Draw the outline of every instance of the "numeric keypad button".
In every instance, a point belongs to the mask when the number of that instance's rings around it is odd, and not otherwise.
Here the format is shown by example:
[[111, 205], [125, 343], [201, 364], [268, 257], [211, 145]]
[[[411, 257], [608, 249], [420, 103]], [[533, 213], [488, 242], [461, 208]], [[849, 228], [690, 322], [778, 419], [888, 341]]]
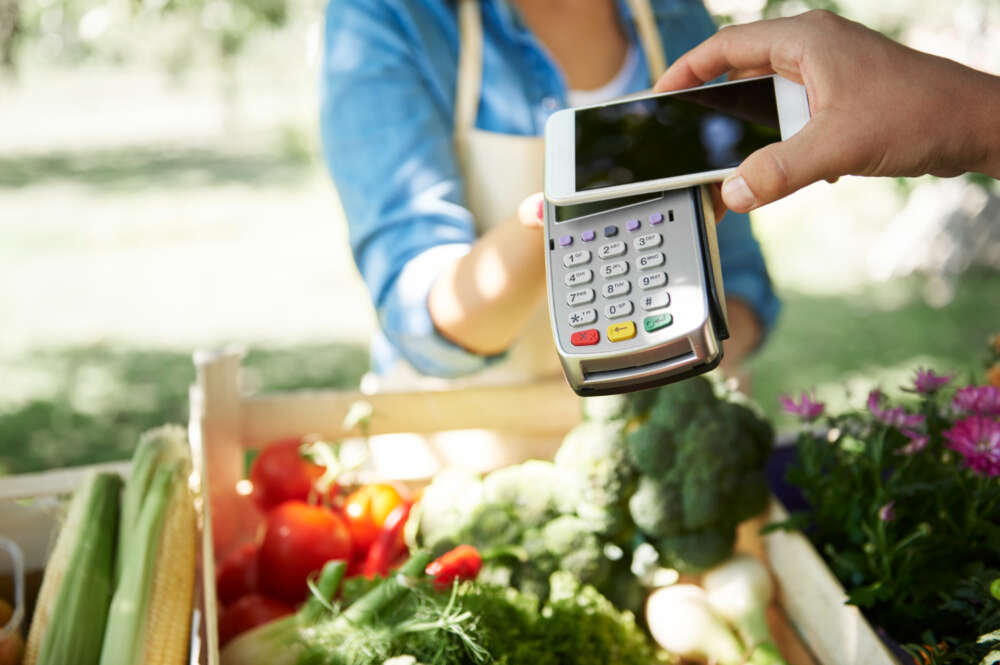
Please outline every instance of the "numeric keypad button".
[[618, 261], [604, 264], [600, 267], [600, 274], [605, 278], [612, 278], [624, 275], [628, 272], [628, 263], [625, 261]]
[[649, 269], [663, 265], [665, 261], [665, 255], [661, 252], [644, 253], [638, 257], [637, 262], [640, 269], [641, 270]]
[[627, 316], [632, 314], [634, 310], [634, 306], [632, 301], [626, 300], [625, 301], [613, 302], [605, 306], [604, 313], [606, 318], [611, 319]]
[[667, 275], [663, 272], [655, 272], [641, 275], [638, 280], [639, 285], [643, 290], [647, 290], [660, 287], [665, 286], [667, 282]]
[[569, 268], [586, 264], [591, 260], [592, 256], [590, 250], [579, 250], [570, 252], [563, 256], [563, 266]]
[[661, 233], [649, 233], [638, 237], [633, 241], [635, 249], [638, 251], [649, 249], [660, 246], [663, 240]]
[[615, 241], [604, 245], [599, 248], [598, 253], [599, 258], [606, 259], [624, 255], [627, 249], [626, 243], [623, 241]]
[[569, 292], [566, 299], [567, 305], [576, 306], [592, 302], [595, 298], [595, 293], [593, 289], [587, 288]]
[[567, 273], [564, 277], [564, 284], [569, 287], [590, 283], [593, 279], [593, 271], [589, 269], [582, 269]]
[[602, 287], [602, 292], [605, 298], [617, 298], [628, 294], [631, 290], [631, 283], [627, 280], [615, 280], [617, 281], [609, 282]]
[[668, 292], [660, 292], [662, 293], [651, 294], [643, 296], [640, 302], [641, 307], [646, 311], [650, 311], [663, 308], [668, 306], [670, 302], [670, 297]]
[[597, 319], [597, 310], [592, 308], [571, 312], [568, 317], [568, 323], [575, 328], [594, 323]]

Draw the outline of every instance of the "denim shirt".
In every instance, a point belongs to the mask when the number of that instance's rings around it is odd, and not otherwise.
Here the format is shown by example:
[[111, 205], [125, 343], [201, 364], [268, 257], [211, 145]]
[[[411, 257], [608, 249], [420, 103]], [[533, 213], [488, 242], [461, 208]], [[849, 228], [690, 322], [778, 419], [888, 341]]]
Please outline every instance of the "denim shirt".
[[[463, 179], [452, 143], [459, 40], [455, 0], [330, 0], [327, 10], [324, 55], [321, 73], [321, 129], [324, 154], [347, 218], [353, 256], [370, 293], [385, 341], [374, 347], [375, 371], [385, 371], [398, 353], [422, 374], [449, 377], [471, 374], [503, 359], [503, 355], [487, 357], [466, 351], [438, 334], [428, 311], [427, 296], [441, 268], [467, 252], [476, 238], [472, 215], [466, 206]], [[476, 125], [479, 129], [515, 135], [540, 136], [550, 113], [566, 106], [567, 86], [559, 68], [505, 0], [482, 0], [483, 66], [481, 97]], [[769, 330], [780, 308], [747, 216], [729, 212], [718, 229], [726, 293], [748, 303]], [[699, 0], [651, 0], [668, 63], [713, 33], [716, 27]], [[625, 1], [618, 0], [622, 24], [632, 45], [639, 41]], [[630, 91], [649, 89], [650, 79], [644, 54]]]

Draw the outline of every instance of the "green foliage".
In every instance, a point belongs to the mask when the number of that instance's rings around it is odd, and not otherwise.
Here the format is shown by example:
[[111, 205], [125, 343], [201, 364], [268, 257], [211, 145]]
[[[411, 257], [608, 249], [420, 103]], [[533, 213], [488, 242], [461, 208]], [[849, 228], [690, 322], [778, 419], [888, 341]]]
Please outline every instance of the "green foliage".
[[344, 622], [335, 614], [296, 636], [305, 648], [303, 662], [312, 665], [381, 665], [387, 658], [408, 655], [427, 665], [469, 665], [476, 662], [500, 665], [603, 665], [607, 663], [646, 664], [653, 662], [652, 646], [629, 612], [621, 612], [591, 586], [582, 585], [572, 574], [560, 571], [544, 583], [553, 590], [547, 603], [540, 603], [538, 596], [511, 588], [475, 582], [462, 582], [446, 592], [436, 592], [425, 581], [412, 584], [396, 602], [382, 607], [364, 621]]
[[647, 665], [655, 661], [648, 639], [636, 624], [631, 613], [621, 613], [593, 587], [581, 585], [578, 579], [565, 572], [557, 572], [551, 577], [549, 601], [545, 609], [543, 627], [550, 651], [560, 663], [572, 663], [576, 665], [606, 665], [610, 663], [625, 665]]

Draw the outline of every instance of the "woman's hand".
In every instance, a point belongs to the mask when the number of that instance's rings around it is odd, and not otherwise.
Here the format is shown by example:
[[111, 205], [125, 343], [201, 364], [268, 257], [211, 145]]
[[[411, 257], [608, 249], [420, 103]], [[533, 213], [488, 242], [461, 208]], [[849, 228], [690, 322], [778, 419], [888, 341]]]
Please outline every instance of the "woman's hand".
[[1000, 124], [996, 120], [996, 109], [1000, 107], [1000, 78], [903, 46], [868, 28], [825, 11], [814, 11], [794, 17], [726, 27], [679, 59], [661, 77], [654, 89], [661, 92], [692, 87], [727, 73], [733, 78], [777, 73], [806, 87], [812, 117], [801, 131], [789, 139], [760, 149], [749, 156], [722, 185], [721, 193], [727, 207], [737, 212], [747, 211], [787, 195], [813, 182], [845, 175], [887, 176], [956, 175], [965, 171], [980, 171], [1000, 178]]
[[518, 207], [518, 217], [520, 221], [525, 227], [535, 229], [542, 229], [544, 216], [544, 196], [542, 192], [537, 192], [525, 198]]

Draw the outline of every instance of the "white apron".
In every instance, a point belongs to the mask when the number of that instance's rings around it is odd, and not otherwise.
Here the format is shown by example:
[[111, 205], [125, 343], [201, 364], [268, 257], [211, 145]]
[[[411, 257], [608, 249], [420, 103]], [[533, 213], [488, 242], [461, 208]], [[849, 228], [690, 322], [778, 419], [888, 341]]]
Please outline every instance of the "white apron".
[[[477, 129], [475, 124], [480, 102], [483, 40], [480, 0], [460, 0], [458, 10], [460, 40], [454, 121], [454, 144], [465, 183], [467, 204], [475, 221], [478, 236], [508, 221], [525, 197], [543, 190], [544, 137], [513, 135]], [[469, 377], [447, 380], [421, 376], [401, 357], [387, 374], [368, 380], [369, 390], [393, 391], [450, 386], [517, 384], [561, 377], [562, 370], [554, 344], [547, 305], [543, 297], [532, 317], [511, 347], [503, 361]], [[636, 23], [637, 32], [645, 55], [652, 83], [665, 68], [663, 50], [649, 0], [627, 0]]]
[[[466, 198], [479, 235], [511, 218], [524, 198], [543, 189], [544, 141], [542, 137], [511, 135], [477, 129], [475, 123], [480, 101], [483, 40], [480, 0], [460, 0], [458, 11], [460, 46], [454, 121], [454, 142], [466, 188]], [[389, 478], [427, 478], [444, 467], [461, 467], [478, 473], [533, 458], [551, 458], [560, 442], [554, 439], [516, 435], [518, 413], [509, 413], [512, 425], [509, 432], [470, 430], [438, 433], [434, 435], [394, 434], [371, 437], [369, 442], [374, 467]], [[447, 388], [453, 390], [473, 386], [543, 383], [551, 387], [547, 401], [566, 400], [566, 408], [576, 410], [579, 401], [562, 376], [550, 326], [547, 304], [542, 298], [535, 313], [502, 362], [472, 376], [449, 380], [422, 376], [401, 358], [386, 375], [366, 377], [361, 389], [366, 392], [421, 391]], [[627, 0], [633, 15], [652, 81], [665, 69], [665, 58], [649, 0]], [[492, 408], [487, 399], [481, 408]]]

